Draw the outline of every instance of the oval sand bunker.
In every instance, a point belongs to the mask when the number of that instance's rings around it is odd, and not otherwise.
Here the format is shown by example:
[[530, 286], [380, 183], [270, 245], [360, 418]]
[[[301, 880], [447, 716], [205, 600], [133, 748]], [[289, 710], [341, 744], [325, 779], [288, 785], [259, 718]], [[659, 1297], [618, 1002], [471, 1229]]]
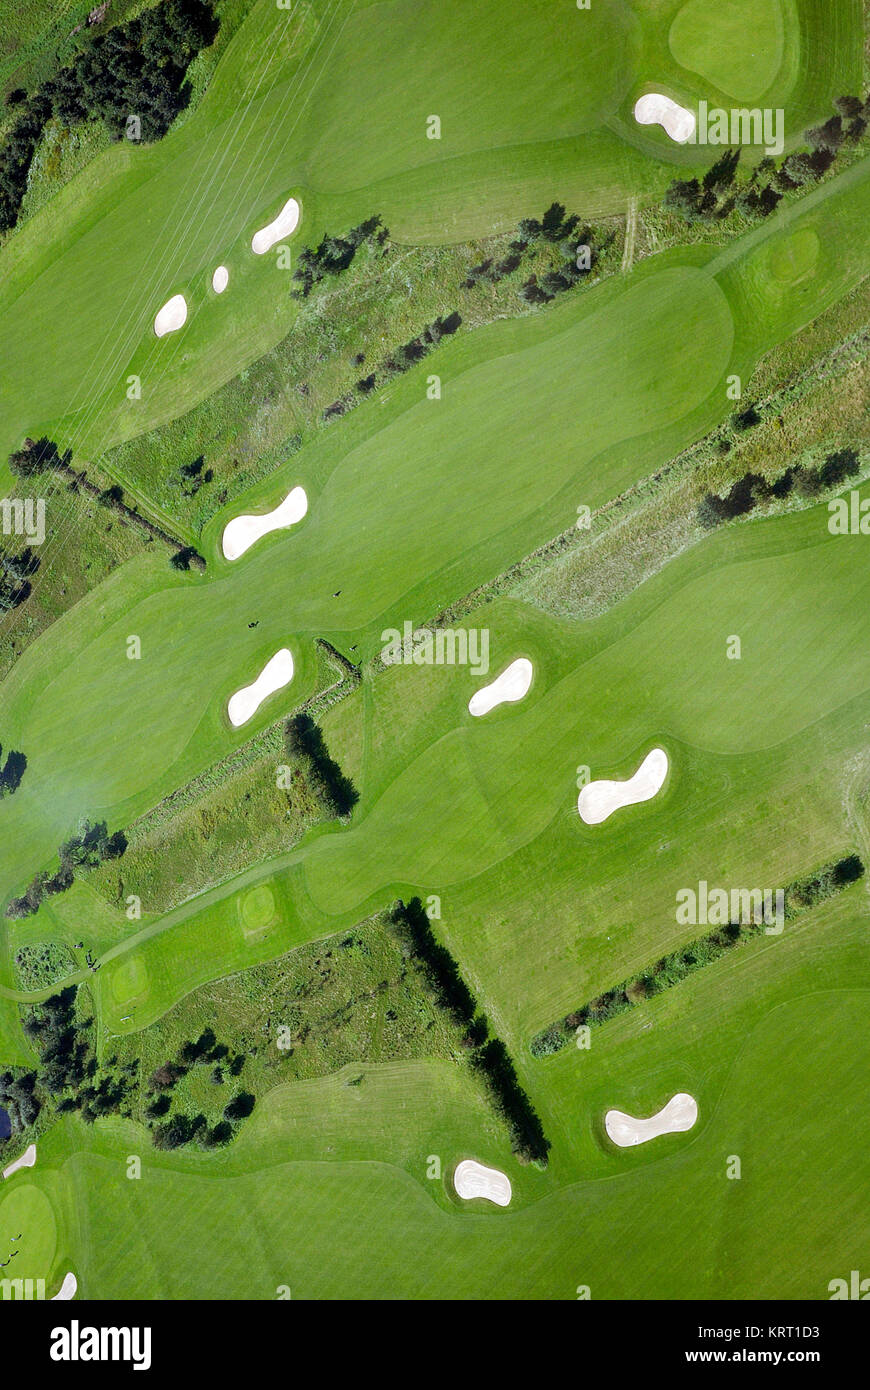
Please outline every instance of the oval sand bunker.
[[284, 237], [290, 235], [298, 225], [300, 212], [299, 204], [296, 199], [291, 197], [287, 201], [275, 219], [265, 227], [257, 231], [252, 239], [251, 246], [254, 253], [260, 255], [264, 254], [274, 245]]
[[293, 676], [294, 666], [292, 654], [289, 650], [283, 647], [268, 662], [254, 682], [236, 692], [229, 700], [227, 710], [230, 721], [235, 727], [239, 727], [250, 719], [267, 697], [289, 683]]
[[185, 298], [181, 293], [172, 297], [157, 313], [154, 323], [154, 329], [156, 336], [161, 337], [182, 327], [186, 321], [188, 312]]
[[678, 143], [687, 143], [695, 132], [696, 120], [693, 112], [679, 105], [669, 97], [658, 93], [649, 93], [639, 98], [634, 107], [634, 117], [639, 124], [647, 125], [656, 123], [662, 126], [671, 139]]
[[223, 293], [227, 286], [229, 277], [229, 273], [227, 267], [220, 265], [215, 269], [212, 279], [212, 288], [218, 294]]
[[605, 1118], [605, 1128], [609, 1138], [620, 1147], [632, 1147], [664, 1134], [683, 1132], [692, 1128], [696, 1122], [698, 1114], [697, 1102], [687, 1093], [677, 1093], [659, 1112], [646, 1119], [639, 1119], [615, 1109], [607, 1112]]
[[512, 1192], [510, 1181], [506, 1175], [499, 1170], [488, 1167], [472, 1159], [460, 1161], [454, 1172], [453, 1178], [454, 1187], [458, 1195], [465, 1200], [482, 1197], [504, 1208], [510, 1203]]
[[259, 539], [274, 530], [286, 528], [300, 521], [307, 514], [307, 496], [302, 486], [296, 486], [279, 505], [270, 512], [262, 515], [244, 514], [232, 519], [223, 530], [222, 548], [225, 559], [235, 560], [243, 554]]
[[474, 716], [482, 716], [501, 704], [519, 701], [527, 694], [531, 684], [533, 673], [532, 662], [526, 658], [519, 658], [513, 662], [491, 683], [476, 692], [469, 701], [468, 710]]
[[599, 780], [591, 782], [581, 790], [578, 800], [578, 811], [585, 824], [600, 824], [620, 808], [649, 800], [659, 792], [665, 780], [668, 770], [668, 758], [664, 750], [656, 747], [647, 755], [634, 775], [626, 781]]

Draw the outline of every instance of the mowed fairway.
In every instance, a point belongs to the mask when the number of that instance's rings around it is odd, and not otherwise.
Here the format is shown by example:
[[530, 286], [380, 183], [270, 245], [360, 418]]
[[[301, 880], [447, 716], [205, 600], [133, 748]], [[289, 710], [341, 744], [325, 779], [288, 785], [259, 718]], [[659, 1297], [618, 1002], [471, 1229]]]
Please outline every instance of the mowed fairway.
[[[670, 75], [667, 25], [659, 7], [601, 0], [584, 12], [567, 1], [533, 0], [506, 17], [494, 0], [369, 3], [329, 0], [285, 10], [260, 0], [228, 46], [199, 108], [181, 128], [151, 148], [119, 144], [59, 194], [3, 248], [0, 316], [16, 325], [4, 358], [4, 389], [0, 412], [0, 458], [27, 434], [49, 431], [85, 457], [187, 410], [287, 333], [295, 312], [286, 271], [250, 253], [250, 238], [293, 193], [302, 203], [302, 222], [292, 241], [310, 241], [379, 212], [399, 241], [454, 240], [512, 226], [522, 216], [540, 212], [554, 194], [588, 214], [622, 211], [630, 196], [660, 194], [671, 175], [676, 146], [638, 127], [629, 113], [640, 87]], [[826, 113], [834, 96], [859, 84], [860, 10], [853, 0], [825, 4], [837, 16], [820, 43], [816, 0], [789, 0], [792, 31], [798, 11], [805, 18], [804, 37], [767, 96], [787, 109], [789, 136]], [[179, 292], [189, 301], [189, 320], [181, 332], [158, 342], [151, 329], [157, 308]], [[230, 267], [230, 290], [217, 298], [209, 287], [216, 264]], [[706, 93], [704, 80], [675, 68], [690, 101]], [[48, 332], [56, 345], [50, 373], [42, 370]], [[140, 400], [126, 397], [131, 374], [143, 383]], [[796, 95], [804, 73], [815, 74], [811, 92]], [[430, 115], [440, 119], [440, 139], [426, 136]], [[753, 51], [754, 27], [733, 51]], [[690, 156], [709, 164], [708, 150]], [[402, 38], [384, 45], [386, 32]]]

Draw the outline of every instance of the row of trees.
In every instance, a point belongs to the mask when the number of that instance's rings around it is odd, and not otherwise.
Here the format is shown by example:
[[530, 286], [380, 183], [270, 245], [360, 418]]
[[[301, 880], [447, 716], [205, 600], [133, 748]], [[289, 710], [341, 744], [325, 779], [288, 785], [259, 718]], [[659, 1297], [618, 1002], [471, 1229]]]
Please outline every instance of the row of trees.
[[[462, 288], [469, 289], [483, 282], [496, 283], [519, 268], [523, 252], [540, 242], [559, 244], [563, 259], [560, 266], [540, 276], [531, 274], [519, 290], [520, 295], [527, 303], [540, 304], [549, 302], [557, 295], [577, 284], [589, 274], [599, 258], [599, 248], [595, 245], [593, 229], [588, 225], [580, 228], [580, 215], [567, 213], [564, 205], [554, 200], [541, 219], [527, 218], [521, 220], [506, 256], [499, 260], [491, 257], [472, 267], [462, 282]], [[580, 254], [580, 247], [587, 248]]]
[[64, 892], [73, 884], [77, 871], [86, 872], [104, 862], [121, 857], [127, 849], [127, 839], [120, 829], [110, 836], [105, 821], [93, 825], [85, 821], [80, 832], [59, 846], [59, 868], [52, 874], [38, 872], [22, 896], [11, 900], [6, 909], [7, 918], [19, 919], [35, 914], [45, 897]]
[[[442, 339], [455, 333], [462, 324], [461, 315], [455, 311], [448, 315], [439, 317], [425, 327], [420, 334], [401, 345], [377, 366], [375, 370], [356, 382], [356, 392], [365, 397], [394, 376], [405, 372], [422, 360], [439, 344]], [[323, 411], [322, 420], [328, 421], [344, 414], [358, 403], [352, 394], [338, 399]], [[354, 364], [360, 366], [365, 362], [365, 354], [359, 353], [354, 359]]]
[[566, 213], [565, 206], [558, 202], [553, 202], [540, 220], [524, 218], [519, 224], [516, 236], [511, 245], [511, 252], [519, 253], [539, 241], [558, 244], [562, 259], [558, 267], [539, 276], [533, 272], [520, 288], [519, 295], [526, 303], [537, 304], [548, 303], [558, 295], [578, 284], [590, 274], [599, 260], [600, 252], [592, 226], [582, 225], [579, 215]]
[[859, 856], [854, 853], [828, 864], [790, 885], [787, 894], [786, 912], [792, 911], [792, 915], [812, 907], [860, 879], [864, 873], [864, 865]]
[[591, 229], [587, 227], [577, 233], [581, 220], [578, 214], [567, 214], [565, 206], [555, 200], [548, 208], [541, 219], [525, 218], [520, 221], [506, 257], [498, 261], [491, 257], [471, 268], [462, 283], [462, 287], [468, 289], [484, 281], [496, 283], [517, 269], [521, 262], [522, 253], [535, 243], [540, 242], [561, 243], [566, 260], [575, 261], [576, 244], [580, 242], [588, 244], [591, 237]]
[[791, 465], [771, 483], [761, 475], [748, 471], [735, 481], [724, 498], [709, 491], [698, 504], [697, 519], [705, 529], [711, 529], [724, 522], [749, 513], [761, 504], [786, 498], [794, 491], [805, 497], [815, 497], [828, 489], [838, 487], [849, 477], [856, 476], [860, 471], [860, 462], [856, 450], [846, 447], [828, 454], [820, 465]]
[[455, 1026], [462, 1031], [462, 1044], [470, 1053], [470, 1063], [483, 1082], [493, 1105], [504, 1121], [510, 1134], [512, 1150], [519, 1161], [546, 1165], [550, 1145], [544, 1134], [541, 1123], [518, 1079], [508, 1051], [501, 1040], [490, 1036], [487, 1020], [477, 1009], [476, 1001], [450, 952], [436, 940], [421, 900], [415, 897], [407, 905], [399, 900], [387, 915], [388, 927], [404, 953], [415, 965], [427, 992], [437, 1007], [446, 1012]]
[[559, 243], [574, 235], [581, 222], [579, 214], [567, 214], [565, 206], [555, 200], [545, 212], [540, 221], [533, 218], [525, 218], [519, 222], [515, 238], [511, 245], [512, 250], [521, 251], [534, 241], [541, 239], [554, 243]]
[[14, 227], [26, 189], [29, 167], [47, 121], [55, 116], [66, 128], [88, 120], [101, 120], [117, 139], [128, 133], [147, 142], [163, 137], [190, 97], [184, 78], [191, 60], [216, 37], [219, 25], [210, 5], [200, 0], [164, 0], [131, 20], [85, 40], [84, 45], [69, 65], [60, 68], [30, 97], [18, 88], [8, 99], [18, 113], [0, 151], [0, 231]]
[[461, 288], [470, 289], [482, 282], [497, 283], [508, 275], [512, 274], [521, 264], [521, 253], [516, 250], [510, 250], [508, 255], [499, 260], [491, 257], [472, 267], [465, 278], [461, 283]]
[[[26, 438], [22, 446], [8, 456], [9, 469], [13, 476], [27, 480], [45, 473], [71, 473], [71, 450], [62, 455], [53, 441], [44, 436], [37, 440]], [[27, 547], [16, 556], [0, 554], [0, 612], [9, 611], [19, 606], [29, 598], [32, 591], [31, 579], [40, 567], [40, 559]], [[2, 205], [2, 173], [0, 173], [0, 205]], [[2, 166], [2, 153], [0, 153], [0, 166]]]
[[[170, 564], [176, 569], [188, 571], [192, 566], [204, 571], [206, 565], [204, 557], [192, 546], [180, 547], [177, 539], [126, 503], [122, 488], [116, 484], [101, 489], [89, 479], [85, 471], [72, 467], [72, 450], [61, 452], [54, 441], [44, 436], [38, 439], [26, 438], [21, 447], [10, 454], [8, 460], [10, 471], [17, 477], [29, 479], [46, 474], [52, 474], [63, 479], [71, 491], [83, 491], [102, 506], [117, 512], [121, 518], [145, 531], [148, 536], [161, 541], [172, 549]], [[182, 475], [192, 478], [199, 477], [200, 460], [180, 471]], [[211, 480], [210, 469], [203, 481]], [[32, 569], [39, 567], [36, 559]], [[29, 556], [29, 551], [24, 553], [25, 558]]]
[[[540, 1032], [531, 1040], [530, 1049], [535, 1057], [548, 1056], [564, 1048], [581, 1025], [597, 1026], [653, 996], [680, 983], [696, 970], [717, 959], [739, 943], [761, 934], [766, 928], [762, 921], [731, 921], [659, 959], [647, 970], [626, 980]], [[788, 920], [845, 888], [862, 877], [866, 869], [858, 854], [850, 854], [827, 864], [804, 878], [795, 881], [785, 889], [784, 916]]]
[[674, 180], [666, 191], [663, 200], [664, 207], [677, 212], [688, 222], [709, 221], [724, 218], [737, 206], [745, 213], [766, 216], [773, 212], [784, 194], [764, 180], [775, 168], [774, 160], [766, 157], [754, 170], [748, 183], [739, 189], [734, 187], [741, 149], [726, 149], [701, 179]]
[[780, 202], [784, 193], [817, 181], [831, 168], [841, 148], [862, 139], [870, 119], [870, 97], [863, 101], [860, 97], [845, 94], [834, 101], [835, 114], [822, 124], [803, 133], [809, 149], [788, 154], [779, 164], [770, 155], [760, 161], [745, 182], [736, 180], [741, 149], [727, 149], [701, 179], [674, 180], [664, 195], [664, 206], [678, 213], [688, 222], [721, 220], [735, 209], [748, 216], [768, 217]]
[[382, 247], [390, 234], [378, 215], [369, 218], [351, 229], [342, 236], [326, 234], [316, 247], [304, 247], [298, 255], [296, 268], [292, 275], [296, 285], [291, 292], [294, 298], [301, 299], [307, 298], [315, 286], [323, 281], [326, 277], [339, 275], [350, 266], [361, 246], [368, 240], [373, 240]]
[[352, 782], [330, 756], [320, 728], [304, 710], [291, 718], [286, 727], [285, 740], [288, 754], [298, 756], [305, 762], [312, 789], [329, 817], [343, 818], [349, 816], [360, 796]]
[[386, 377], [405, 371], [420, 361], [445, 338], [457, 332], [462, 323], [461, 315], [456, 310], [445, 316], [440, 316], [425, 327], [421, 333], [401, 346], [383, 362], [381, 370]]

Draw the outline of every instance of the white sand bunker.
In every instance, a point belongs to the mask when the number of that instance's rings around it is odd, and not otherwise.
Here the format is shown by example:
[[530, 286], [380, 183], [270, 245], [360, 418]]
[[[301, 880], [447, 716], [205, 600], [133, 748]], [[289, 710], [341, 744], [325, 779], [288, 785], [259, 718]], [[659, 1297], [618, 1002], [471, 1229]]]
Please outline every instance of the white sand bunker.
[[185, 298], [181, 293], [172, 297], [157, 313], [154, 323], [155, 334], [160, 337], [181, 328], [187, 320], [187, 304]]
[[677, 1093], [659, 1112], [646, 1119], [639, 1119], [615, 1109], [607, 1112], [605, 1118], [605, 1129], [610, 1139], [620, 1147], [629, 1147], [641, 1144], [664, 1134], [683, 1132], [692, 1128], [697, 1121], [698, 1107], [694, 1098], [687, 1093]]
[[77, 1291], [78, 1286], [76, 1277], [73, 1272], [68, 1272], [64, 1278], [60, 1289], [56, 1295], [54, 1295], [51, 1301], [67, 1301], [73, 1299]]
[[236, 692], [229, 700], [227, 710], [230, 721], [236, 727], [241, 726], [253, 716], [263, 701], [270, 695], [290, 682], [294, 673], [294, 664], [292, 654], [286, 647], [278, 651], [268, 662], [254, 682]]
[[18, 1170], [35, 1166], [37, 1154], [36, 1145], [31, 1143], [22, 1155], [16, 1160], [5, 1168], [2, 1175], [4, 1179], [11, 1177]]
[[626, 781], [600, 780], [592, 781], [582, 789], [578, 798], [578, 811], [584, 822], [591, 825], [603, 822], [615, 811], [623, 807], [649, 800], [659, 792], [665, 780], [668, 770], [668, 757], [664, 750], [656, 747], [647, 755], [634, 775]]
[[251, 246], [254, 253], [260, 255], [265, 254], [269, 249], [283, 238], [290, 235], [295, 229], [299, 222], [300, 210], [299, 204], [295, 198], [289, 198], [276, 218], [266, 226], [256, 232], [252, 240]]
[[531, 684], [533, 673], [532, 662], [526, 658], [519, 658], [510, 664], [493, 682], [479, 690], [472, 696], [468, 706], [469, 712], [474, 716], [484, 715], [500, 704], [519, 701], [527, 694]]
[[511, 1184], [507, 1176], [499, 1170], [487, 1167], [474, 1160], [469, 1159], [459, 1162], [452, 1177], [457, 1195], [466, 1200], [482, 1197], [504, 1208], [510, 1203], [512, 1194]]
[[637, 122], [646, 125], [657, 123], [661, 125], [672, 140], [678, 143], [687, 143], [695, 133], [696, 119], [692, 111], [679, 105], [669, 97], [658, 93], [650, 93], [639, 98], [634, 107], [634, 115]]
[[232, 519], [224, 529], [222, 540], [223, 555], [229, 560], [235, 560], [245, 553], [256, 541], [274, 530], [290, 527], [305, 516], [308, 508], [306, 491], [300, 486], [296, 486], [278, 506], [268, 513], [259, 515], [243, 514]]
[[229, 272], [226, 266], [220, 265], [215, 270], [212, 277], [212, 288], [218, 294], [223, 293], [227, 286], [229, 277]]

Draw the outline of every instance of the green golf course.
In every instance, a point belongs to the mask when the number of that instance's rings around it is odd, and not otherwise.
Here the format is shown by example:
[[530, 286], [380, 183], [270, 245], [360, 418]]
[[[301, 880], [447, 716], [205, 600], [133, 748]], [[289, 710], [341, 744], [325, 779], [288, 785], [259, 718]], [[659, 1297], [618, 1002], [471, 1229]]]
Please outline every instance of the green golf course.
[[[228, 46], [200, 105], [184, 125], [155, 146], [115, 145], [23, 227], [5, 249], [0, 314], [16, 323], [5, 363], [0, 437], [6, 453], [25, 432], [60, 431], [86, 455], [188, 409], [249, 363], [288, 330], [288, 278], [273, 259], [251, 256], [249, 240], [293, 193], [304, 211], [295, 241], [379, 212], [400, 241], [447, 240], [509, 227], [526, 208], [557, 194], [588, 213], [623, 211], [629, 198], [659, 193], [687, 151], [635, 124], [630, 110], [641, 89], [665, 82], [691, 103], [705, 96], [731, 104], [727, 73], [699, 73], [681, 62], [708, 68], [721, 45], [706, 18], [724, 7], [601, 0], [584, 13], [570, 0], [533, 0], [505, 25], [498, 5], [371, 3], [329, 0], [286, 9], [258, 0]], [[858, 0], [767, 0], [774, 77], [754, 101], [785, 110], [790, 141], [839, 94], [858, 85], [861, 15]], [[156, 342], [151, 325], [160, 306], [181, 291], [191, 310], [183, 337]], [[37, 408], [31, 388], [49, 330], [56, 335], [50, 374], [42, 374]], [[232, 290], [219, 299], [208, 288], [216, 264], [230, 267]], [[125, 392], [133, 374], [142, 380], [142, 398], [132, 404]], [[427, 139], [427, 118], [440, 116], [441, 139]], [[380, 45], [385, 28], [396, 37], [385, 62]], [[698, 148], [691, 157], [705, 167], [716, 152]], [[745, 54], [733, 43], [729, 51], [745, 76]], [[405, 66], [412, 37], [415, 68]], [[793, 36], [777, 42], [778, 25]]]
[[[829, 501], [852, 492], [870, 508], [866, 328], [837, 328], [866, 281], [870, 154], [857, 123], [813, 179], [782, 178], [774, 210], [680, 221], [663, 195], [674, 179], [703, 179], [721, 150], [678, 143], [632, 116], [640, 94], [785, 110], [785, 161], [863, 80], [864, 11], [847, 0], [536, 0], [512, 7], [384, 0], [313, 0], [288, 7], [227, 2], [216, 14], [233, 34], [201, 57], [196, 99], [159, 141], [110, 143], [0, 243], [0, 314], [8, 327], [0, 393], [0, 459], [43, 435], [122, 490], [127, 505], [200, 552], [191, 569], [152, 538], [76, 591], [31, 631], [29, 597], [0, 614], [23, 641], [0, 686], [0, 744], [27, 755], [20, 783], [0, 794], [0, 1097], [15, 1121], [0, 1170], [34, 1141], [37, 1164], [0, 1181], [0, 1258], [23, 1231], [12, 1278], [44, 1278], [52, 1293], [71, 1270], [85, 1299], [823, 1299], [866, 1251], [868, 1118], [862, 1100], [870, 1009], [866, 866], [870, 858], [870, 579], [863, 535], [831, 532]], [[250, 240], [294, 196], [302, 209], [289, 256], [379, 214], [385, 257], [469, 245], [468, 263], [531, 253], [514, 229], [557, 199], [593, 227], [603, 259], [584, 287], [492, 301], [387, 378], [360, 382], [354, 406], [257, 454], [234, 416], [267, 353], [320, 325], [331, 356], [366, 374], [393, 347], [360, 335], [353, 308], [377, 284], [376, 239], [353, 272], [296, 297], [280, 254], [254, 255]], [[531, 599], [519, 580], [579, 561], [626, 518], [663, 515], [660, 558], [589, 617]], [[793, 893], [782, 931], [739, 932], [709, 961], [674, 905], [699, 883]], [[29, 583], [73, 586], [57, 536], [81, 503], [107, 534], [133, 523], [66, 468]], [[380, 661], [387, 631], [404, 625], [486, 634], [489, 667]], [[237, 404], [215, 408], [233, 466], [258, 476], [195, 511], [213, 457], [180, 443], [225, 387]], [[486, 1037], [504, 1047], [516, 1087], [547, 1140], [531, 1163], [479, 1065]], [[577, 813], [584, 785], [630, 780], [653, 748], [667, 754], [662, 786], [596, 824]], [[604, 1121], [611, 1109], [643, 1121], [686, 1092], [698, 1105], [691, 1127], [620, 1148]], [[306, 515], [227, 560], [221, 538], [233, 517], [270, 512], [302, 486]], [[799, 411], [823, 358], [785, 365], [826, 324], [831, 414], [817, 440]], [[532, 1043], [549, 1028], [635, 979], [646, 985], [550, 1054]], [[285, 647], [293, 675], [236, 728], [226, 706]], [[468, 701], [521, 656], [533, 665], [529, 693], [475, 718]], [[508, 1175], [510, 1206], [457, 1195], [452, 1173], [467, 1158]], [[55, 32], [33, 15], [3, 89], [50, 62]], [[424, 903], [433, 944], [395, 934], [391, 904]], [[163, 339], [152, 330], [158, 308], [184, 294], [188, 321]], [[85, 856], [87, 825], [124, 833], [122, 848]], [[3, 466], [7, 496], [31, 495], [44, 478]], [[663, 960], [693, 951], [685, 974], [662, 985]], [[762, 478], [741, 461], [773, 435]], [[761, 151], [746, 151], [741, 177], [754, 188]], [[165, 1135], [178, 1118], [193, 1126], [178, 1145]], [[226, 293], [210, 289], [215, 266], [229, 267]], [[285, 384], [305, 404], [311, 385], [301, 375]], [[159, 491], [186, 466], [190, 490]], [[780, 392], [751, 388], [767, 368]]]

